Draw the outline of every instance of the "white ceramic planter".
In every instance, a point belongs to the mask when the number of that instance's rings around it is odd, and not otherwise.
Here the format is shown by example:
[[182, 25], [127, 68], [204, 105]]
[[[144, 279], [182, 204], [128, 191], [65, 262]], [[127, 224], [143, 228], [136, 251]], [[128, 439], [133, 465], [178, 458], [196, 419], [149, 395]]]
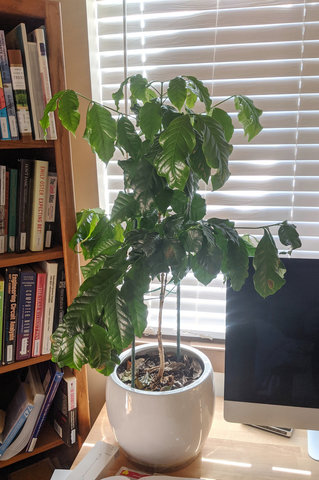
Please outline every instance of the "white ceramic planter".
[[[154, 467], [159, 470], [170, 468], [187, 463], [198, 455], [209, 433], [213, 417], [214, 405], [214, 387], [212, 366], [208, 358], [198, 350], [187, 346], [181, 346], [182, 351], [199, 359], [203, 365], [203, 373], [197, 380], [190, 385], [177, 390], [162, 392], [147, 392], [131, 388], [120, 381], [115, 370], [107, 380], [106, 395], [106, 405], [109, 418], [116, 438], [120, 446], [131, 459], [138, 463]], [[138, 354], [149, 351], [157, 346], [143, 345], [136, 348]], [[164, 344], [165, 351], [175, 351], [176, 347], [171, 344]], [[122, 361], [131, 356], [131, 350], [122, 353], [120, 357]]]

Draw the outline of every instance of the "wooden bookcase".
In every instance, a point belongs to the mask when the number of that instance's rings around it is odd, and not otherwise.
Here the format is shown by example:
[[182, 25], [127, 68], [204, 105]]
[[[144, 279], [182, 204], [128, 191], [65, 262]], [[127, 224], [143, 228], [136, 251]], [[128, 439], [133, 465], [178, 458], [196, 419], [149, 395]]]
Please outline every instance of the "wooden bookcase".
[[[10, 165], [11, 159], [24, 158], [43, 159], [55, 164], [58, 177], [58, 192], [60, 213], [61, 235], [61, 245], [41, 252], [29, 252], [21, 254], [0, 254], [0, 268], [54, 259], [63, 258], [65, 267], [67, 296], [69, 305], [77, 293], [80, 281], [79, 261], [78, 256], [69, 248], [68, 243], [75, 230], [75, 208], [69, 135], [57, 120], [56, 124], [58, 140], [52, 141], [0, 141], [0, 161]], [[65, 88], [65, 75], [61, 21], [60, 6], [59, 1], [49, 0], [0, 0], [0, 28], [7, 32], [21, 22], [25, 23], [28, 31], [45, 24], [48, 41], [48, 52], [51, 86], [53, 93]], [[78, 389], [78, 423], [79, 427], [78, 446], [80, 447], [88, 434], [90, 427], [86, 371], [84, 367], [80, 372], [76, 372]], [[45, 451], [62, 444], [61, 440], [50, 425], [45, 425], [35, 449], [31, 454], [23, 452], [7, 461], [0, 462], [0, 469], [8, 465]], [[9, 365], [0, 366], [0, 375], [10, 371], [19, 369], [35, 363], [43, 362], [50, 359], [50, 355], [45, 355]]]

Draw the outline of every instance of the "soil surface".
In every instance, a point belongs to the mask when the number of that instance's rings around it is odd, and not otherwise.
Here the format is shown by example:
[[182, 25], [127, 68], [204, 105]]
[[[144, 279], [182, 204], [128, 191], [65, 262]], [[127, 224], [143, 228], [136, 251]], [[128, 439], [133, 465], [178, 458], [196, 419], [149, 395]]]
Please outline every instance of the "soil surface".
[[[162, 380], [158, 378], [159, 358], [158, 353], [153, 354], [147, 354], [137, 357], [135, 363], [136, 372], [135, 381], [135, 388], [143, 390], [154, 391], [166, 391], [181, 388], [190, 384], [202, 375], [203, 369], [201, 362], [198, 359], [190, 357], [187, 355], [182, 355], [179, 361], [174, 353], [165, 353], [165, 368]], [[131, 385], [131, 360], [128, 360], [117, 368], [117, 375], [124, 384]]]

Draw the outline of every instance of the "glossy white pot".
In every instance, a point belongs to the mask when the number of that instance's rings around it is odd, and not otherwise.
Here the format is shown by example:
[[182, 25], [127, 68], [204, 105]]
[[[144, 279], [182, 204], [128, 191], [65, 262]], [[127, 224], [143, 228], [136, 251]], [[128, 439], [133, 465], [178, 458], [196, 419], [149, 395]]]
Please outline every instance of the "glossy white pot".
[[[106, 405], [109, 419], [119, 445], [133, 461], [161, 470], [170, 468], [187, 463], [198, 455], [209, 433], [213, 417], [214, 405], [214, 387], [212, 366], [208, 358], [198, 350], [188, 346], [183, 345], [180, 350], [198, 359], [203, 364], [203, 374], [192, 384], [176, 390], [163, 392], [150, 392], [138, 390], [124, 384], [119, 379], [115, 370], [107, 380], [106, 395]], [[143, 345], [136, 348], [138, 354], [146, 353], [153, 349], [157, 350], [157, 346]], [[131, 356], [131, 350], [122, 353], [120, 357], [122, 362]], [[176, 351], [176, 347], [171, 344], [164, 344], [165, 351]]]

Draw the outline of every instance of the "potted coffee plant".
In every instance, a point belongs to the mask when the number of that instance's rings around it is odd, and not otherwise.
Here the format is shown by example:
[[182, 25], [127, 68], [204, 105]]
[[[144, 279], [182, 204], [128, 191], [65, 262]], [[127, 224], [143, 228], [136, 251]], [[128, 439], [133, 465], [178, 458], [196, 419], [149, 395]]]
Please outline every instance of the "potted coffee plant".
[[[254, 287], [264, 297], [275, 293], [284, 283], [284, 271], [271, 231], [275, 229], [282, 244], [288, 248], [288, 253], [301, 245], [295, 226], [284, 221], [273, 225], [260, 227], [264, 234], [258, 244], [246, 236], [240, 236], [233, 222], [219, 218], [207, 218], [205, 200], [198, 191], [200, 182], [210, 183], [214, 191], [222, 187], [229, 178], [228, 159], [232, 151], [230, 142], [234, 129], [231, 118], [220, 106], [223, 102], [214, 105], [204, 84], [193, 76], [179, 76], [167, 82], [150, 82], [138, 74], [125, 79], [113, 97], [115, 104], [114, 109], [102, 105], [71, 90], [57, 92], [47, 106], [41, 123], [45, 130], [48, 126], [48, 113], [56, 110], [64, 127], [75, 135], [79, 122], [79, 100], [87, 102], [86, 128], [83, 135], [99, 158], [107, 164], [118, 147], [124, 158], [118, 162], [123, 172], [124, 188], [116, 197], [110, 218], [100, 208], [81, 211], [77, 218], [77, 230], [69, 246], [81, 250], [85, 259], [90, 260], [82, 269], [84, 280], [77, 296], [69, 307], [63, 322], [52, 335], [52, 357], [59, 365], [79, 369], [86, 363], [112, 378], [107, 388], [107, 407], [116, 437], [127, 454], [140, 463], [165, 468], [188, 461], [198, 453], [209, 432], [213, 411], [213, 386], [211, 366], [206, 357], [190, 348], [180, 346], [180, 334], [178, 330], [176, 347], [163, 347], [161, 328], [164, 301], [170, 283], [176, 286], [179, 301], [179, 284], [188, 272], [192, 272], [198, 281], [206, 285], [221, 272], [235, 290], [240, 289], [248, 276], [248, 256], [254, 256]], [[142, 336], [147, 324], [147, 306], [144, 298], [155, 276], [159, 281], [159, 303], [158, 354], [154, 356], [149, 347], [141, 346], [140, 358], [135, 358], [134, 338]], [[259, 119], [262, 112], [246, 96], [234, 95], [233, 99], [239, 120], [249, 141], [262, 130]], [[126, 88], [130, 90], [131, 114], [125, 114], [118, 109]], [[203, 113], [197, 113], [198, 107], [197, 102], [203, 105]], [[131, 343], [134, 351], [124, 351]]]

